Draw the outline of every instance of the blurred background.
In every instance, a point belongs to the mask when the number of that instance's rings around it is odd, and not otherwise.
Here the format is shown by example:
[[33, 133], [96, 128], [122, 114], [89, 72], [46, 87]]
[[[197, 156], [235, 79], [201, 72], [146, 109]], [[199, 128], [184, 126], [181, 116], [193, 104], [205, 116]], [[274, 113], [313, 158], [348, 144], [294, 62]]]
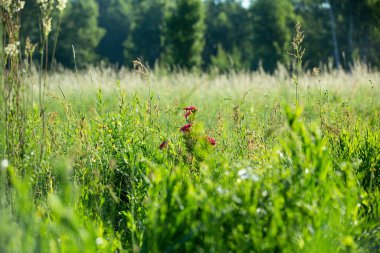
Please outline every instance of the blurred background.
[[[306, 69], [317, 67], [328, 69], [339, 68], [349, 71], [356, 62], [364, 63], [369, 69], [376, 70], [380, 69], [380, 0], [202, 0], [69, 0], [67, 7], [63, 12], [52, 10], [53, 20], [52, 31], [49, 37], [49, 52], [55, 49], [54, 58], [49, 60], [67, 68], [74, 68], [74, 47], [76, 64], [79, 69], [92, 65], [100, 65], [122, 67], [130, 67], [134, 59], [139, 58], [147, 65], [153, 68], [159, 66], [170, 70], [185, 69], [216, 70], [220, 72], [261, 69], [271, 74], [281, 65], [292, 70], [292, 57], [287, 53], [293, 50], [291, 42], [295, 32], [294, 26], [299, 20], [305, 37], [302, 45], [306, 50], [302, 61]], [[20, 41], [23, 46], [28, 36], [33, 43], [39, 43], [41, 26], [39, 22], [41, 13], [35, 1], [27, 1], [21, 15], [21, 24]], [[58, 35], [57, 45], [53, 46]], [[37, 51], [36, 60], [39, 56]]]

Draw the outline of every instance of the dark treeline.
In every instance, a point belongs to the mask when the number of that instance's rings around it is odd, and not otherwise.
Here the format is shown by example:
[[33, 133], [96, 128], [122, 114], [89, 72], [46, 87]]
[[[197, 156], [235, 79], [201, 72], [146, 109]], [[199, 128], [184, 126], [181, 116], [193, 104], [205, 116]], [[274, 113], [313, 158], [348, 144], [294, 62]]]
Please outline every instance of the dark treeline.
[[[287, 52], [291, 51], [291, 40], [296, 22], [300, 22], [305, 35], [304, 46], [306, 50], [304, 57], [304, 64], [308, 69], [317, 66], [337, 67], [349, 70], [354, 62], [360, 61], [375, 69], [380, 69], [380, 0], [252, 0], [249, 6], [243, 6], [240, 0], [82, 0], [71, 0], [62, 15], [58, 40], [54, 56], [55, 61], [69, 68], [74, 68], [73, 45], [75, 50], [76, 62], [78, 68], [102, 62], [118, 66], [129, 66], [135, 58], [139, 58], [152, 67], [157, 65], [169, 68], [201, 69], [208, 70], [215, 68], [221, 71], [238, 70], [256, 70], [261, 67], [268, 72], [273, 72], [279, 63], [289, 67], [292, 59]], [[21, 36], [24, 40], [28, 35], [35, 44], [40, 40], [38, 17], [39, 11], [35, 1], [27, 1], [21, 17]], [[49, 44], [54, 45], [58, 32], [59, 12], [57, 11]]]

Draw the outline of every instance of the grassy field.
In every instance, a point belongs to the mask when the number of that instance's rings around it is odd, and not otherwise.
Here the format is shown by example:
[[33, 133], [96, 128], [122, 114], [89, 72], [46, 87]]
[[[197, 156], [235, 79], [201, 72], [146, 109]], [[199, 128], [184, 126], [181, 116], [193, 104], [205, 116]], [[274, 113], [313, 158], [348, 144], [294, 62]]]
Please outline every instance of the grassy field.
[[[93, 68], [79, 73], [64, 71], [46, 76], [46, 101], [39, 103], [38, 75], [33, 73], [22, 80], [24, 99], [19, 119], [16, 109], [2, 107], [0, 191], [0, 252], [380, 252], [380, 141], [380, 73], [368, 72], [364, 66], [357, 65], [350, 74], [340, 71], [315, 75], [306, 72], [299, 77], [299, 103], [297, 107], [294, 81], [282, 70], [271, 76], [263, 73], [232, 73], [224, 75], [185, 73], [135, 72]], [[8, 111], [7, 121], [3, 116]]]

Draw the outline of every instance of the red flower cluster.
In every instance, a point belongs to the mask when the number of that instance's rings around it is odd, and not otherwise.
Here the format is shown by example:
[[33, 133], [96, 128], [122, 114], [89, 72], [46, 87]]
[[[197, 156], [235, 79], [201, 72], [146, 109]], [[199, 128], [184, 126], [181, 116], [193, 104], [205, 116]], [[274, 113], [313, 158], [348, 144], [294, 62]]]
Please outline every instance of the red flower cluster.
[[179, 129], [184, 133], [190, 132], [190, 127], [191, 129], [192, 124], [187, 124], [183, 126]]
[[184, 116], [187, 121], [189, 122], [189, 121], [188, 117], [193, 113], [195, 113], [198, 109], [197, 107], [193, 106], [189, 106], [182, 109], [186, 111]]
[[[195, 131], [193, 135], [189, 135], [190, 132], [193, 125], [195, 114], [198, 110], [198, 108], [194, 106], [189, 106], [182, 109], [186, 112], [185, 113], [184, 116], [187, 122], [187, 124], [183, 125], [180, 129], [180, 130], [184, 135], [185, 140], [195, 140], [200, 139], [207, 140], [210, 145], [215, 146], [216, 144], [216, 139], [209, 136], [199, 136]], [[189, 152], [194, 150], [194, 143], [193, 141], [191, 142], [186, 142], [188, 143], [192, 143], [190, 147], [188, 147]], [[160, 146], [160, 150], [162, 145], [163, 148], [166, 145], [163, 143]]]
[[213, 138], [208, 136], [207, 139], [212, 146], [215, 146], [216, 144], [216, 140]]
[[185, 107], [184, 110], [188, 112], [194, 112], [198, 110], [198, 108], [194, 106], [187, 106], [189, 107]]
[[167, 141], [163, 141], [159, 146], [160, 151], [161, 150], [167, 148], [168, 144], [168, 142]]
[[192, 112], [191, 111], [187, 111], [184, 116], [186, 119], [190, 116]]

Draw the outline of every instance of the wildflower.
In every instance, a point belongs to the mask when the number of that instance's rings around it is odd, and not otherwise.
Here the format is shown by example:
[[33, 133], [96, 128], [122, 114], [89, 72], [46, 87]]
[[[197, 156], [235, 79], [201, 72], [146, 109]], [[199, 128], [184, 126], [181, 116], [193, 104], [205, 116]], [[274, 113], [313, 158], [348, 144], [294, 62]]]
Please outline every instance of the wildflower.
[[167, 141], [163, 141], [159, 146], [159, 149], [162, 150], [166, 148], [167, 148], [168, 144], [168, 142]]
[[183, 126], [179, 129], [184, 133], [190, 132], [190, 127], [191, 129], [192, 124], [187, 124]]
[[191, 114], [192, 112], [191, 111], [187, 111], [184, 116], [187, 120], [188, 118]]
[[7, 45], [4, 50], [5, 50], [6, 55], [10, 56], [11, 57], [15, 56], [17, 55], [19, 51], [18, 52], [18, 48], [20, 44], [19, 42], [14, 42], [16, 43], [12, 43]]
[[207, 137], [207, 139], [212, 146], [215, 146], [216, 144], [216, 140], [215, 139], [211, 137]]
[[184, 116], [185, 118], [188, 122], [189, 124], [191, 120], [190, 121], [189, 116], [193, 113], [195, 113], [198, 109], [197, 107], [193, 106], [189, 106], [182, 109], [186, 111], [186, 112]]
[[42, 22], [43, 29], [45, 37], [47, 37], [51, 31], [51, 24], [52, 18], [50, 17], [43, 17]]
[[95, 243], [96, 241], [96, 245], [100, 246], [101, 245], [104, 243], [104, 239], [100, 237], [97, 237]]
[[47, 4], [48, 0], [37, 0], [37, 3], [41, 5]]
[[5, 10], [9, 12], [10, 10], [10, 8], [12, 4], [12, 0], [0, 0], [0, 6], [4, 8]]
[[187, 106], [189, 107], [185, 107], [184, 110], [190, 112], [194, 112], [198, 110], [198, 108], [194, 106]]
[[12, 14], [20, 11], [24, 8], [25, 2], [26, 1], [14, 0], [16, 1], [8, 0], [0, 0], [0, 7], [4, 8], [4, 10], [12, 15]]
[[1, 162], [1, 169], [4, 170], [9, 166], [9, 163], [7, 159], [3, 159]]
[[57, 8], [60, 12], [64, 12], [62, 11], [66, 8], [67, 0], [58, 0], [57, 4]]
[[243, 169], [238, 171], [238, 176], [242, 179], [248, 179], [249, 177], [249, 173], [247, 169]]
[[25, 1], [19, 1], [15, 3], [15, 7], [14, 11], [17, 12], [21, 11], [24, 7], [25, 5]]
[[48, 0], [37, 0], [37, 4], [39, 4], [42, 8], [46, 9], [46, 8], [48, 4]]
[[36, 0], [38, 5], [39, 5], [41, 11], [45, 17], [49, 16], [49, 14], [51, 10], [52, 5], [52, 1], [46, 0]]
[[318, 77], [320, 73], [320, 69], [316, 67], [315, 66], [312, 70], [312, 75], [316, 77]]
[[26, 41], [25, 50], [25, 54], [28, 55], [33, 55], [34, 52], [37, 45], [38, 44], [32, 44], [32, 43], [29, 37], [27, 37]]
[[249, 179], [253, 181], [254, 182], [258, 182], [260, 180], [259, 176], [253, 173], [252, 171], [252, 167], [249, 167], [242, 169], [238, 171], [238, 176], [241, 177], [237, 180], [247, 180]]

